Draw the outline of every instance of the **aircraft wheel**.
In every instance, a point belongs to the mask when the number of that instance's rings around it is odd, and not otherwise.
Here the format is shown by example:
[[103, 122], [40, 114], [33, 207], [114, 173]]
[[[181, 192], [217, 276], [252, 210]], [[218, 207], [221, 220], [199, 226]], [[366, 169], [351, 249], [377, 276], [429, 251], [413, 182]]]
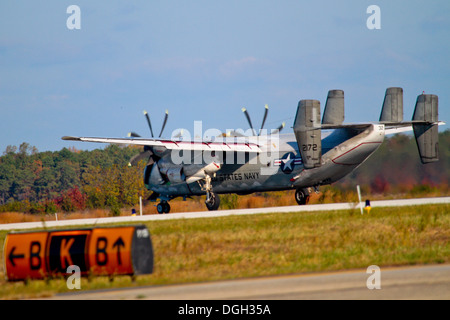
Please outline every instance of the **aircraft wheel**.
[[304, 205], [308, 203], [310, 195], [307, 189], [297, 189], [295, 193], [295, 198], [296, 202], [300, 205]]
[[211, 192], [210, 197], [210, 202], [205, 202], [206, 206], [209, 211], [214, 211], [218, 209], [220, 204], [220, 199], [218, 195], [214, 193]]
[[164, 212], [164, 205], [161, 201], [157, 206], [157, 211], [159, 214], [163, 214]]
[[164, 203], [164, 213], [169, 213], [170, 211], [170, 207], [169, 203]]

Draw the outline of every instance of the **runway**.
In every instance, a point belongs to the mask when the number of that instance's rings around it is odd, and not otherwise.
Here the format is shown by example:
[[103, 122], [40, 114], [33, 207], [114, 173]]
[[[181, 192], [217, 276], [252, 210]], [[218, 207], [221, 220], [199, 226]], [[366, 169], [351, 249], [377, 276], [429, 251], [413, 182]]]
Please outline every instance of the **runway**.
[[[450, 299], [450, 264], [435, 265], [390, 267], [381, 267], [379, 275], [380, 289], [369, 289], [367, 283], [372, 274], [363, 269], [332, 272], [308, 273], [208, 282], [140, 287], [92, 291], [73, 291], [69, 293], [52, 296], [47, 299], [60, 300], [139, 300], [143, 299], [179, 301], [186, 300], [291, 300], [340, 299], [344, 300], [353, 299]], [[353, 203], [315, 205], [238, 210], [225, 210], [213, 212], [198, 212], [111, 218], [57, 221], [52, 224], [46, 221], [45, 226], [75, 225], [142, 221], [176, 219], [202, 218], [275, 212], [279, 213], [290, 212], [360, 209]], [[372, 207], [395, 206], [406, 206], [436, 203], [450, 203], [450, 197], [443, 198], [410, 199], [381, 201], [372, 201]], [[26, 225], [26, 227], [42, 227], [42, 223], [24, 223], [12, 225]]]
[[[190, 212], [165, 214], [145, 215], [100, 218], [51, 221], [16, 223], [0, 224], [0, 230], [18, 230], [57, 227], [84, 225], [95, 225], [111, 223], [132, 222], [140, 222], [177, 219], [207, 218], [237, 215], [260, 214], [276, 212], [277, 213], [300, 212], [339, 210], [359, 209], [361, 204], [355, 203], [334, 203], [330, 204], [320, 204], [297, 206], [269, 207], [267, 208], [242, 209], [210, 211]], [[409, 206], [413, 205], [436, 204], [441, 204], [450, 203], [450, 197], [436, 197], [434, 198], [402, 199], [392, 200], [371, 201], [371, 207]]]
[[98, 300], [146, 299], [151, 300], [265, 300], [313, 300], [318, 299], [347, 300], [352, 299], [372, 300], [395, 299], [446, 300], [450, 299], [450, 264], [443, 265], [411, 266], [406, 267], [384, 268], [379, 269], [379, 289], [369, 289], [366, 282], [374, 274], [364, 269], [339, 272], [305, 274], [234, 280], [202, 283], [106, 290], [87, 292], [77, 292], [53, 296], [48, 299], [57, 300], [89, 300], [93, 299]]

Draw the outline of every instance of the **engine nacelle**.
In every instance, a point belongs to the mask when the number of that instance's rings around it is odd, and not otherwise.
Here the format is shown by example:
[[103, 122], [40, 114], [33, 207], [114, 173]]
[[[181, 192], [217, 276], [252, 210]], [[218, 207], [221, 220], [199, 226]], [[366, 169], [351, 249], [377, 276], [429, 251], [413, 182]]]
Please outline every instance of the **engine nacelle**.
[[181, 183], [186, 181], [186, 177], [184, 173], [183, 172], [183, 168], [181, 167], [170, 167], [172, 168], [168, 168], [162, 169], [160, 170], [162, 174], [164, 174], [170, 182], [175, 183]]
[[184, 171], [187, 177], [186, 182], [188, 183], [192, 183], [203, 179], [206, 178], [206, 175], [214, 175], [221, 167], [221, 163], [211, 162], [210, 164], [206, 165], [190, 165], [184, 166]]

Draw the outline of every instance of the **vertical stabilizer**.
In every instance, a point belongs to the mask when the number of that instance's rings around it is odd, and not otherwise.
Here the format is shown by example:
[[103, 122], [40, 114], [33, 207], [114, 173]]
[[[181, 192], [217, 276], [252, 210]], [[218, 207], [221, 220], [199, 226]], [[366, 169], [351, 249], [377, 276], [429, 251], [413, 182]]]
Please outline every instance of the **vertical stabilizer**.
[[385, 97], [384, 100], [382, 110], [379, 121], [382, 122], [399, 122], [403, 121], [403, 89], [398, 87], [392, 87], [386, 89]]
[[413, 129], [421, 160], [423, 164], [437, 161], [439, 160], [438, 135], [438, 96], [430, 94], [422, 94], [417, 97], [415, 109], [413, 117], [413, 121], [421, 121], [426, 123], [413, 124]]
[[339, 125], [343, 124], [344, 118], [344, 90], [329, 90], [326, 103], [322, 120], [322, 124]]
[[320, 101], [316, 100], [300, 100], [297, 111], [293, 128], [295, 134], [299, 149], [305, 169], [309, 169], [321, 166], [321, 155], [322, 150], [321, 145], [321, 135], [320, 112]]

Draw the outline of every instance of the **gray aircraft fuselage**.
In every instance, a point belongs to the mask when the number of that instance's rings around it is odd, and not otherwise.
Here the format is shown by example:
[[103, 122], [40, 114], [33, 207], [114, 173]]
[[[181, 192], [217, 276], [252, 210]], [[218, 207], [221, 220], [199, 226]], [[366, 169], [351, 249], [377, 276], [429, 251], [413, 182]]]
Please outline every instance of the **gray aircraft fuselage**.
[[[221, 155], [220, 159], [221, 167], [212, 177], [212, 185], [214, 192], [219, 194], [230, 193], [245, 194], [257, 192], [285, 190], [330, 184], [342, 178], [351, 172], [368, 158], [383, 142], [385, 134], [383, 124], [372, 124], [363, 129], [343, 128], [326, 131], [322, 131], [322, 162], [320, 167], [312, 169], [304, 170], [294, 133], [280, 134], [277, 141], [279, 147], [272, 153], [267, 145], [260, 154], [252, 153], [245, 153], [246, 159], [236, 159], [236, 154], [229, 156]], [[152, 183], [151, 178], [146, 188], [168, 197], [196, 195], [204, 195], [201, 184], [196, 182], [190, 183], [183, 181], [167, 181], [163, 183]], [[175, 167], [178, 165], [172, 164], [170, 152], [164, 152], [157, 163], [159, 167]], [[192, 164], [187, 164], [183, 167], [187, 169]]]

